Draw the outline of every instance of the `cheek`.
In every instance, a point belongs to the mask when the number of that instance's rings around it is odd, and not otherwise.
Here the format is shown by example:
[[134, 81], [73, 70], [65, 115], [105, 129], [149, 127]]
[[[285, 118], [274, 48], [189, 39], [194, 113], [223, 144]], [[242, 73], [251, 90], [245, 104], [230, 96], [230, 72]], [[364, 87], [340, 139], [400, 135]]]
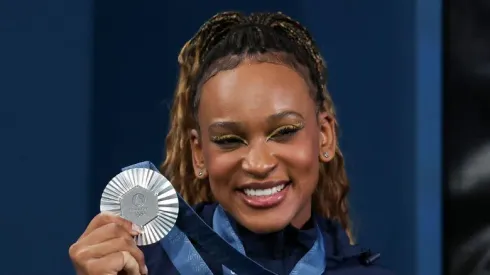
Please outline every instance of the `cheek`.
[[309, 189], [315, 189], [319, 175], [319, 167], [320, 163], [319, 158], [319, 145], [318, 140], [312, 131], [307, 133], [306, 132], [302, 135], [297, 136], [294, 142], [290, 144], [289, 148], [281, 153], [283, 161], [285, 164], [288, 172], [295, 182], [299, 183], [300, 186]]
[[286, 158], [288, 165], [289, 170], [293, 171], [297, 174], [300, 173], [303, 177], [311, 175], [318, 171], [319, 162], [318, 153], [318, 149], [309, 147], [302, 147], [302, 149], [297, 149], [288, 154]]
[[233, 181], [233, 177], [236, 173], [235, 172], [239, 164], [239, 158], [235, 152], [223, 152], [211, 145], [206, 145], [208, 146], [203, 146], [203, 150], [206, 168], [208, 173], [210, 185], [214, 194], [218, 191], [223, 189], [219, 189], [218, 187], [226, 186]]

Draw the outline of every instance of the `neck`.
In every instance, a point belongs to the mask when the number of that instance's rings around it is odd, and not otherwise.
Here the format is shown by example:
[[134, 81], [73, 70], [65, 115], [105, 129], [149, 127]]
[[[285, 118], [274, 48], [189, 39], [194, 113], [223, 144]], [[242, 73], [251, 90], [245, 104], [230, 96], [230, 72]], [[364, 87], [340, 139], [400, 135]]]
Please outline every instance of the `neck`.
[[311, 202], [309, 202], [302, 208], [300, 210], [296, 215], [291, 221], [291, 225], [296, 228], [299, 229], [303, 228], [306, 223], [307, 223], [309, 219], [310, 221], [312, 208], [311, 206]]

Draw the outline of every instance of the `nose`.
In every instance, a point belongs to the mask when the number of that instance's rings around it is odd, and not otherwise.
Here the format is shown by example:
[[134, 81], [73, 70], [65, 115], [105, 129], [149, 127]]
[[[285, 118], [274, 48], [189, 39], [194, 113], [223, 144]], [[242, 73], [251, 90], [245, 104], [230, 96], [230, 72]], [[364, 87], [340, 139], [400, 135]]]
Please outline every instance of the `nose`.
[[254, 144], [249, 144], [249, 150], [242, 163], [242, 169], [247, 173], [256, 178], [265, 178], [274, 170], [277, 165], [277, 159], [271, 151], [266, 142], [258, 142]]

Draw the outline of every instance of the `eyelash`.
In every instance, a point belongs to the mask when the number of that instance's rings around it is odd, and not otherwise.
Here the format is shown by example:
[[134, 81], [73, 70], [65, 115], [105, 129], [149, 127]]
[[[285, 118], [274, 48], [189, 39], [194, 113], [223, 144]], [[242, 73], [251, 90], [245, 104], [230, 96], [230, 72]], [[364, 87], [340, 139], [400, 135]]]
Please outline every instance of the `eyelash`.
[[281, 127], [272, 133], [268, 138], [269, 139], [277, 138], [281, 139], [287, 138], [292, 136], [297, 132], [303, 128], [303, 125], [299, 123], [300, 124], [289, 125]]
[[[303, 128], [303, 124], [299, 123], [298, 124], [283, 126], [273, 132], [267, 139], [270, 140], [285, 141], [296, 133]], [[212, 141], [219, 146], [224, 148], [229, 149], [237, 147], [239, 143], [247, 145], [247, 142], [243, 139], [235, 135], [224, 135], [222, 136], [218, 136], [212, 137]]]
[[240, 143], [246, 143], [245, 141], [237, 136], [233, 135], [222, 135], [224, 136], [220, 136], [212, 137], [212, 141], [217, 144], [224, 147], [225, 146], [227, 146], [231, 144]]

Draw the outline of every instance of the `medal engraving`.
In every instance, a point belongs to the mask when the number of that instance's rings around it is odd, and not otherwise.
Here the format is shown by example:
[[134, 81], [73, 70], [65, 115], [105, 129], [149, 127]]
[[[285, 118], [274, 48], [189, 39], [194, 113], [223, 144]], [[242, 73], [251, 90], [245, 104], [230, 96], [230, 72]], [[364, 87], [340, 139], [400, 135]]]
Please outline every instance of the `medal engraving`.
[[139, 186], [136, 186], [123, 195], [120, 201], [121, 205], [121, 216], [126, 219], [142, 227], [148, 223], [152, 220], [157, 217], [158, 211], [158, 203], [156, 195], [148, 190]]
[[143, 228], [143, 232], [135, 238], [137, 245], [147, 245], [155, 243], [161, 240], [168, 234], [175, 224], [179, 211], [179, 206], [177, 194], [170, 182], [161, 174], [150, 169], [142, 168], [133, 168], [122, 172], [112, 179], [106, 187], [103, 192], [101, 200], [100, 210], [110, 212], [130, 221]]

